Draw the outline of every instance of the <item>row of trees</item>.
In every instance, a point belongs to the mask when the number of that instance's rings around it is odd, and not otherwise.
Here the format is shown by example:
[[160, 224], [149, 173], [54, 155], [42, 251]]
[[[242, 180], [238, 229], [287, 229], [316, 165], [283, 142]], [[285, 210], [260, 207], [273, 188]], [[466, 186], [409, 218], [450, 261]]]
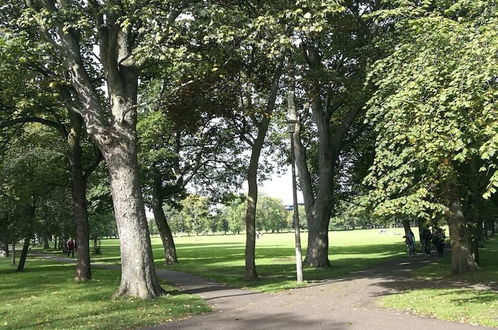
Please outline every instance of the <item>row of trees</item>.
[[[293, 136], [300, 187], [303, 193], [309, 244], [303, 264], [313, 267], [329, 267], [328, 255], [330, 218], [342, 214], [384, 221], [397, 218], [416, 219], [422, 224], [437, 221], [449, 223], [453, 252], [453, 268], [456, 273], [477, 269], [478, 239], [494, 229], [498, 175], [496, 169], [497, 130], [496, 119], [497, 59], [497, 9], [494, 1], [394, 0], [199, 1], [195, 0], [142, 1], [128, 0], [30, 0], [15, 2], [0, 0], [0, 127], [2, 131], [2, 163], [1, 222], [8, 231], [8, 240], [31, 237], [38, 227], [30, 225], [20, 232], [16, 227], [45, 219], [39, 198], [53, 203], [59, 185], [61, 198], [71, 198], [71, 208], [78, 247], [77, 280], [90, 280], [89, 220], [114, 216], [121, 243], [122, 280], [117, 294], [151, 298], [163, 293], [154, 270], [145, 205], [151, 208], [164, 247], [166, 263], [178, 262], [171, 225], [176, 225], [174, 212], [190, 187], [216, 201], [227, 203], [227, 197], [247, 181], [244, 228], [246, 233], [245, 276], [249, 279], [257, 278], [255, 258], [256, 232], [263, 222], [258, 222], [258, 192], [258, 182], [287, 160], [283, 129], [285, 115], [296, 122]], [[45, 148], [60, 155], [52, 159], [45, 152], [32, 184], [15, 178], [21, 166], [12, 164], [25, 155], [30, 130], [53, 136]], [[198, 218], [186, 204], [180, 212], [181, 220]], [[227, 209], [227, 219], [242, 211], [239, 205]], [[187, 205], [202, 203], [199, 199]], [[53, 130], [49, 133], [40, 124]]]
[[[180, 209], [168, 207], [164, 211], [173, 234], [202, 235], [221, 233], [239, 234], [245, 230], [245, 202], [243, 198], [238, 198], [228, 205], [213, 209], [207, 198], [196, 195], [190, 195], [180, 202]], [[279, 199], [273, 198], [266, 196], [260, 196], [256, 214], [256, 230], [260, 232], [278, 232], [292, 228], [292, 214], [287, 210]], [[149, 227], [151, 234], [156, 235], [160, 233], [154, 220], [149, 220]]]

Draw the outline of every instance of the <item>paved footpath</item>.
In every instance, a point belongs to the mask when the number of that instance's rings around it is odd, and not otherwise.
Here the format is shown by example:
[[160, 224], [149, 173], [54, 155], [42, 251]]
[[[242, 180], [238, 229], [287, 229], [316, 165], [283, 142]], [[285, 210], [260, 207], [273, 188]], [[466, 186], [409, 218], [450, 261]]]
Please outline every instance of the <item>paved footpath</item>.
[[[307, 287], [289, 290], [274, 294], [259, 293], [251, 291], [231, 288], [195, 275], [162, 269], [157, 270], [157, 275], [185, 292], [199, 295], [212, 307], [213, 312], [191, 318], [153, 327], [147, 329], [190, 329], [194, 330], [213, 329], [331, 329], [360, 329], [405, 330], [412, 329], [416, 330], [435, 329], [439, 330], [452, 329], [485, 329], [487, 328], [439, 320], [433, 318], [416, 316], [408, 313], [389, 310], [379, 307], [377, 302], [380, 297], [395, 293], [405, 289], [429, 287], [436, 287], [441, 283], [434, 281], [420, 281], [410, 277], [411, 271], [422, 266], [436, 258], [417, 255], [416, 257], [394, 260], [379, 266], [355, 273], [345, 278], [309, 284]], [[450, 283], [444, 282], [445, 286], [463, 287], [461, 283]], [[93, 265], [99, 267], [116, 268], [116, 266]], [[54, 257], [59, 261], [68, 258]]]

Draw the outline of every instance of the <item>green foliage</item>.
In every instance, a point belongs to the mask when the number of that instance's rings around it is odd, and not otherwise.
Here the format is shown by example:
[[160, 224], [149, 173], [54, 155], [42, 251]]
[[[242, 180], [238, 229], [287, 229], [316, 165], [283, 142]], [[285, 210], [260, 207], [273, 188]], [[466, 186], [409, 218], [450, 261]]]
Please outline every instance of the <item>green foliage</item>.
[[73, 233], [70, 229], [69, 188], [68, 177], [65, 168], [66, 159], [64, 151], [58, 148], [58, 135], [54, 136], [53, 132], [36, 123], [24, 127], [22, 140], [17, 138], [11, 141], [9, 148], [0, 160], [0, 213], [2, 232], [0, 240], [11, 241], [6, 238], [17, 240], [37, 233], [43, 236], [64, 231], [68, 234]]
[[[386, 215], [400, 213], [418, 217], [428, 218], [445, 211], [445, 201], [440, 198], [441, 183], [471, 160], [479, 157], [485, 161], [484, 171], [487, 167], [494, 169], [492, 140], [495, 135], [492, 131], [497, 119], [496, 102], [498, 63], [495, 51], [498, 41], [496, 7], [492, 3], [460, 1], [442, 11], [445, 2], [438, 2], [437, 9], [421, 6], [415, 14], [398, 22], [393, 37], [394, 51], [385, 58], [375, 63], [370, 78], [377, 90], [368, 104], [368, 120], [375, 128], [377, 135], [375, 160], [366, 182], [374, 189], [371, 195], [377, 213]], [[487, 196], [493, 191], [493, 178], [490, 179]], [[388, 12], [395, 17], [399, 14], [395, 10]], [[480, 10], [480, 16], [472, 15], [476, 10]], [[454, 17], [456, 12], [467, 15]]]
[[107, 176], [107, 170], [102, 164], [95, 171], [90, 178], [87, 184], [87, 209], [88, 211], [90, 238], [93, 239], [116, 235], [117, 231], [115, 220], [109, 180]]
[[238, 234], [246, 227], [244, 222], [246, 210], [246, 206], [245, 202], [236, 201], [226, 207], [223, 211], [221, 217], [227, 220], [228, 227], [230, 231], [234, 234]]
[[195, 195], [190, 195], [182, 201], [182, 208], [180, 212], [180, 215], [185, 222], [189, 224], [187, 228], [198, 235], [202, 233], [207, 232], [208, 224], [208, 217], [209, 211], [207, 198]]
[[289, 213], [284, 207], [281, 200], [276, 198], [272, 198], [267, 196], [260, 196], [258, 200], [256, 216], [256, 229], [261, 231], [261, 230], [274, 232], [278, 232], [289, 227], [288, 219]]

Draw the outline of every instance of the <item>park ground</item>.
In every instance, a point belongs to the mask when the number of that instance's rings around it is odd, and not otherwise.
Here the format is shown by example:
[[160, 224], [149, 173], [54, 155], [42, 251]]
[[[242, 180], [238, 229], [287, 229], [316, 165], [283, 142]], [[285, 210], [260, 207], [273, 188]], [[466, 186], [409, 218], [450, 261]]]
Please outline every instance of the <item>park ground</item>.
[[[494, 327], [498, 327], [497, 311], [498, 295], [495, 282], [498, 278], [497, 239], [488, 241], [481, 253], [482, 269], [478, 273], [458, 278], [450, 276], [448, 256], [443, 258], [416, 256], [420, 266], [411, 267], [403, 280], [381, 282], [379, 278], [400, 266], [398, 261], [406, 259], [399, 228], [385, 231], [367, 230], [332, 232], [330, 256], [333, 267], [325, 270], [305, 269], [306, 289], [297, 288], [295, 281], [292, 234], [266, 234], [257, 241], [257, 264], [261, 279], [249, 282], [243, 281], [244, 236], [240, 235], [180, 237], [176, 238], [180, 264], [166, 267], [171, 270], [197, 274], [223, 284], [251, 290], [254, 294], [237, 295], [246, 299], [275, 299], [280, 296], [283, 303], [297, 291], [306, 295], [301, 304], [313, 297], [320, 297], [327, 290], [339, 286], [343, 289], [363, 283], [369, 290], [351, 296], [363, 299], [368, 295], [367, 304], [382, 311], [376, 311], [377, 316], [390, 311], [407, 311], [412, 314], [435, 317], [446, 320]], [[106, 265], [109, 269], [93, 267], [94, 279], [87, 283], [75, 283], [72, 279], [74, 266], [60, 261], [29, 257], [24, 274], [17, 274], [7, 259], [0, 261], [0, 298], [3, 303], [0, 307], [0, 328], [132, 328], [162, 324], [179, 325], [188, 327], [188, 323], [170, 322], [217, 309], [209, 298], [205, 302], [197, 295], [186, 294], [163, 282], [168, 294], [160, 299], [149, 301], [141, 301], [133, 299], [112, 299], [112, 294], [119, 284], [119, 270], [113, 269], [119, 262], [119, 242], [115, 240], [104, 240], [102, 255], [92, 257], [93, 262]], [[159, 272], [164, 268], [160, 240], [153, 237], [154, 252]], [[217, 318], [216, 313], [210, 313], [205, 316], [191, 318], [193, 323], [206, 317]], [[384, 288], [380, 291], [370, 291], [379, 286]], [[332, 297], [334, 291], [330, 291], [327, 297]], [[386, 298], [371, 298], [376, 295], [382, 296]], [[170, 279], [169, 283], [180, 284]], [[280, 308], [288, 308], [284, 303]]]

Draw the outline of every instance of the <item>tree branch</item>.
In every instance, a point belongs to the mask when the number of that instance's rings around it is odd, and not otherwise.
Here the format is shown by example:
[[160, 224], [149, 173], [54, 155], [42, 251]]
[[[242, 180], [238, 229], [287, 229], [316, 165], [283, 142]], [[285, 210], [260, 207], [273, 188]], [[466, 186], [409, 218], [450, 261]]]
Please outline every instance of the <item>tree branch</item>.
[[68, 133], [64, 125], [60, 123], [42, 118], [36, 117], [29, 117], [27, 118], [18, 118], [6, 121], [4, 121], [0, 123], [0, 129], [22, 123], [40, 123], [46, 126], [53, 127], [51, 128], [55, 128], [60, 131], [62, 138], [66, 139], [68, 135]]

